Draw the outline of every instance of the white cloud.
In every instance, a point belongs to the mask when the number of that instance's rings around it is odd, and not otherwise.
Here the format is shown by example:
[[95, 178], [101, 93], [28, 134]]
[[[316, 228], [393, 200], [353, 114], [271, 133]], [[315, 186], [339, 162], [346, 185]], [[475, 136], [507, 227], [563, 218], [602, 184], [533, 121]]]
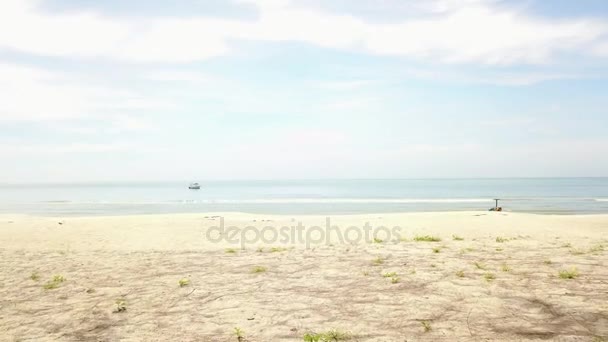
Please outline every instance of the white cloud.
[[380, 83], [374, 80], [347, 80], [343, 81], [329, 81], [316, 84], [319, 88], [328, 90], [341, 91], [351, 91], [357, 89], [363, 88], [369, 86]]
[[[0, 121], [65, 121], [90, 120], [94, 122], [102, 121], [111, 127], [112, 131], [138, 130], [149, 125], [142, 120], [133, 118], [131, 111], [136, 110], [161, 111], [174, 110], [178, 107], [175, 102], [168, 98], [138, 93], [135, 89], [124, 88], [119, 86], [108, 86], [96, 85], [74, 78], [70, 74], [58, 72], [51, 72], [43, 69], [12, 64], [0, 63], [0, 117]], [[81, 131], [88, 131], [88, 128], [68, 122], [65, 122], [66, 130]]]
[[76, 57], [99, 57], [140, 62], [186, 62], [206, 59], [230, 53], [229, 41], [242, 39], [256, 41], [300, 41], [323, 47], [353, 50], [379, 55], [391, 55], [434, 60], [447, 63], [461, 63], [466, 62], [491, 64], [550, 63], [560, 51], [588, 54], [597, 38], [608, 32], [607, 23], [592, 19], [544, 19], [531, 17], [521, 12], [493, 5], [491, 1], [433, 1], [430, 8], [434, 15], [415, 18], [396, 24], [369, 23], [351, 15], [340, 15], [299, 7], [286, 0], [252, 1], [259, 9], [259, 18], [251, 21], [226, 20], [203, 18], [177, 19], [173, 18], [117, 19], [104, 17], [91, 13], [71, 13], [51, 14], [37, 11], [32, 1], [20, 0], [4, 0], [0, 6], [0, 46], [41, 55]]
[[508, 72], [502, 71], [489, 71], [472, 73], [470, 72], [466, 73], [461, 71], [454, 70], [415, 68], [406, 68], [401, 70], [406, 75], [414, 78], [441, 82], [465, 84], [484, 84], [508, 86], [525, 86], [540, 83], [547, 81], [571, 79], [591, 78], [596, 76], [582, 74], [541, 71], [524, 71], [516, 72], [512, 71]]
[[88, 100], [93, 89], [63, 84], [56, 74], [41, 69], [29, 68], [7, 64], [0, 64], [0, 100], [0, 120], [30, 120], [75, 118], [83, 115], [89, 107]]

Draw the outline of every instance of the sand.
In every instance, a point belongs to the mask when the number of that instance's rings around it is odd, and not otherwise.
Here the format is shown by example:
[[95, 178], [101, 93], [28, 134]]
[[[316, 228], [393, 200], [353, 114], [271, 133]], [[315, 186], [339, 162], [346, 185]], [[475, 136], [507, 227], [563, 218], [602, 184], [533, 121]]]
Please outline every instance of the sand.
[[[351, 341], [454, 341], [513, 340], [608, 341], [608, 215], [564, 216], [478, 212], [452, 212], [331, 216], [330, 221], [343, 236], [350, 226], [399, 227], [399, 234], [378, 235], [376, 239], [341, 241], [335, 236], [316, 244], [320, 230], [309, 226], [326, 226], [325, 216], [289, 216], [228, 213], [73, 218], [59, 218], [0, 215], [0, 341], [302, 341], [305, 333], [339, 332]], [[300, 221], [312, 235], [307, 241], [257, 241], [246, 244], [208, 241], [219, 236], [219, 217], [225, 217], [225, 226], [251, 227], [245, 237], [251, 239], [266, 226], [293, 227]], [[575, 269], [573, 280], [560, 278], [559, 271]], [[436, 242], [416, 241], [412, 238], [427, 235], [442, 239]], [[235, 327], [242, 331], [240, 340], [235, 333]], [[224, 230], [223, 235], [241, 236]]]

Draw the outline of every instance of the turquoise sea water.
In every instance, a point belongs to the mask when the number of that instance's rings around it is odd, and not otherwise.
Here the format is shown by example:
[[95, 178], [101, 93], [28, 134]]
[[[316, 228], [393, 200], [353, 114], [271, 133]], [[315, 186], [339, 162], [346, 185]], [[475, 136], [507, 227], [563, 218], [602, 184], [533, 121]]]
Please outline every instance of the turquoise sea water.
[[494, 205], [493, 198], [502, 198], [500, 205], [510, 211], [539, 213], [572, 214], [608, 213], [608, 178], [507, 178], [503, 179], [415, 179], [393, 180], [309, 180], [287, 181], [199, 181], [202, 190], [188, 190], [188, 182], [138, 183], [45, 184], [0, 184], [0, 213], [22, 213], [38, 215], [110, 215], [233, 211], [259, 213], [294, 214], [341, 214], [391, 212], [478, 210], [486, 210]]

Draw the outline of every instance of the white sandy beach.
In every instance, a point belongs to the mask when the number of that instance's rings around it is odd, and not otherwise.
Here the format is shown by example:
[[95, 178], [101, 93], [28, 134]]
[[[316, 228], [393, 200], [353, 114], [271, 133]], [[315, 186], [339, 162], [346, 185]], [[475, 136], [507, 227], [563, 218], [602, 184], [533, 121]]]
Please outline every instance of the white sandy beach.
[[[331, 223], [343, 232], [348, 226], [401, 227], [400, 236], [352, 243], [333, 238], [329, 242], [306, 245], [305, 241], [290, 243], [256, 241], [246, 245], [209, 241], [206, 232], [224, 216], [226, 226], [240, 227], [293, 226], [300, 222], [305, 226], [325, 226], [325, 217], [219, 213], [102, 217], [35, 217], [19, 215], [0, 215], [0, 341], [52, 340], [82, 341], [239, 341], [234, 332], [238, 326], [245, 341], [302, 341], [305, 333], [341, 332], [351, 341], [482, 340], [527, 340], [598, 341], [608, 338], [608, 215], [565, 216], [479, 212], [448, 212], [331, 216]], [[428, 235], [442, 239], [436, 242], [414, 241], [413, 237]], [[575, 269], [574, 279], [560, 278], [559, 271]], [[189, 283], [180, 287], [179, 280], [187, 279]]]

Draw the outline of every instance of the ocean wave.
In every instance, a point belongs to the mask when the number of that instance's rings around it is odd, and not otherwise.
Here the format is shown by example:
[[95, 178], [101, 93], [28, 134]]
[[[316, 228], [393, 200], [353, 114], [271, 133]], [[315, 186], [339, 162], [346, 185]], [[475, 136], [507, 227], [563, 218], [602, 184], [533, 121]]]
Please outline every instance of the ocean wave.
[[608, 198], [598, 198], [594, 199], [595, 201], [600, 202], [608, 202]]
[[311, 198], [294, 198], [292, 199], [267, 199], [233, 200], [217, 200], [212, 202], [217, 203], [253, 204], [311, 204], [334, 203], [350, 203], [355, 204], [359, 203], [363, 204], [386, 203], [458, 203], [471, 203], [488, 202], [492, 199], [467, 199], [459, 198], [427, 199], [395, 198], [325, 198], [321, 199]]
[[282, 198], [280, 199], [190, 199], [178, 200], [156, 201], [90, 201], [48, 201], [44, 203], [63, 204], [98, 205], [152, 205], [173, 204], [178, 205], [182, 204], [186, 205], [193, 204], [401, 204], [413, 204], [454, 203], [491, 203], [493, 200], [489, 198]]

